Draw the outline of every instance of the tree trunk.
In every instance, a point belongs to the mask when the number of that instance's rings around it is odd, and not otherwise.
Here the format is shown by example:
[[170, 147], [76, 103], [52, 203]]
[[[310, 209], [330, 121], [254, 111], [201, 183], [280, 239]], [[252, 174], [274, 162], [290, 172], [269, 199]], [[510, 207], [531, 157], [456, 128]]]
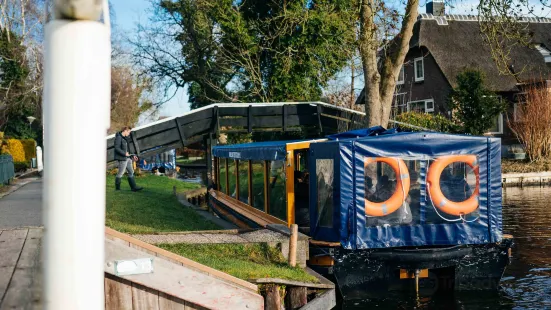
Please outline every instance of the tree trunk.
[[381, 125], [382, 115], [381, 103], [379, 96], [379, 86], [381, 77], [377, 69], [377, 55], [378, 41], [376, 37], [374, 17], [376, 13], [373, 9], [375, 5], [372, 0], [361, 0], [360, 15], [360, 35], [359, 44], [364, 74], [364, 99], [366, 118], [366, 127]]
[[360, 52], [363, 66], [365, 83], [364, 90], [364, 100], [366, 116], [366, 125], [370, 127], [380, 125], [384, 127], [388, 127], [393, 98], [397, 79], [406, 56], [409, 49], [409, 42], [413, 33], [413, 27], [417, 19], [419, 0], [408, 0], [406, 6], [405, 14], [403, 18], [400, 32], [394, 39], [388, 52], [384, 57], [381, 67], [381, 74], [378, 70], [377, 57], [378, 49], [380, 45], [375, 32], [376, 28], [373, 9], [374, 5], [373, 0], [362, 0], [360, 11]]

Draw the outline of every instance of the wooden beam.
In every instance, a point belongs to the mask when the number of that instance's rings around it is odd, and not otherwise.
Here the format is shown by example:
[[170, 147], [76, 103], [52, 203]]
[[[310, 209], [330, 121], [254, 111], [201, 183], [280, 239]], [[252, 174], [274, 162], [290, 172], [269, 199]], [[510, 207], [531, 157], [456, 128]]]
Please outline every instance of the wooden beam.
[[248, 108], [247, 124], [248, 130], [247, 128], [248, 133], [252, 133], [253, 124], [252, 121], [253, 118], [252, 107], [250, 104]]
[[178, 118], [173, 119], [175, 120], [176, 125], [177, 129], [180, 139], [181, 142], [183, 147], [185, 146], [185, 142], [186, 138], [184, 133], [181, 128], [180, 123], [178, 119]]
[[134, 147], [137, 155], [139, 155], [141, 154], [140, 149], [136, 136], [136, 132], [131, 132], [131, 136]]
[[270, 162], [268, 161], [264, 161], [264, 212], [268, 214], [269, 214], [270, 205], [269, 200], [269, 196], [270, 198], [269, 192], [270, 186], [268, 186], [270, 181], [270, 174], [269, 176], [270, 170]]
[[240, 187], [239, 180], [239, 160], [234, 160], [235, 164], [235, 175], [236, 189], [235, 187], [236, 195], [236, 200], [239, 200], [239, 191]]
[[294, 177], [294, 172], [295, 168], [294, 159], [294, 151], [287, 148], [287, 154], [285, 166], [286, 181], [287, 203], [287, 222], [289, 227], [295, 223], [295, 200]]
[[323, 128], [321, 118], [322, 111], [322, 107], [319, 105], [316, 106], [317, 110], [317, 117], [318, 121], [319, 131], [320, 134], [323, 133]]
[[229, 171], [228, 158], [225, 158], [225, 165], [226, 175], [225, 179], [226, 187], [226, 194], [229, 195]]
[[253, 177], [253, 169], [252, 162], [250, 159], [248, 162], [248, 202], [250, 206], [253, 206], [254, 205], [253, 186], [252, 182], [253, 180], [252, 175]]

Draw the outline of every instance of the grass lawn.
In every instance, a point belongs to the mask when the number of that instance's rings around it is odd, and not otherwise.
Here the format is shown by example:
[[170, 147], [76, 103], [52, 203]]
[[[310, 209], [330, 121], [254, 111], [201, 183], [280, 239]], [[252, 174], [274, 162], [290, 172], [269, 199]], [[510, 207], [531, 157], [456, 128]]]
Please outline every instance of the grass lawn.
[[263, 278], [278, 278], [313, 283], [318, 282], [317, 278], [309, 274], [300, 267], [293, 268], [289, 266], [279, 250], [275, 248], [270, 247], [266, 244], [254, 244], [161, 244], [157, 246], [193, 260], [205, 265], [224, 272], [244, 280]]
[[502, 159], [502, 173], [525, 173], [540, 172], [551, 171], [551, 160], [548, 160], [536, 162], [531, 162], [527, 160], [514, 160]]
[[106, 203], [106, 225], [121, 232], [133, 234], [159, 232], [206, 230], [221, 229], [216, 224], [206, 220], [191, 209], [183, 207], [173, 194], [173, 186], [176, 186], [178, 191], [182, 191], [199, 188], [198, 184], [187, 183], [162, 176], [150, 175], [136, 178], [136, 183], [145, 189], [137, 193], [131, 192], [126, 178], [122, 179], [121, 191], [115, 191], [115, 176], [107, 176]]

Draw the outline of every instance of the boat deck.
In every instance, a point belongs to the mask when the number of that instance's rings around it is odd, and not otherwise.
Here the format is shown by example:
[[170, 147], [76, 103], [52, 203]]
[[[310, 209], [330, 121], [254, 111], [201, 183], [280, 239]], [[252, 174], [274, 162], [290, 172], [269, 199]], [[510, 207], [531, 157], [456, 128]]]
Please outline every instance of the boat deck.
[[42, 309], [42, 282], [43, 278], [41, 268], [41, 255], [43, 228], [20, 228], [22, 229], [0, 230], [0, 309]]

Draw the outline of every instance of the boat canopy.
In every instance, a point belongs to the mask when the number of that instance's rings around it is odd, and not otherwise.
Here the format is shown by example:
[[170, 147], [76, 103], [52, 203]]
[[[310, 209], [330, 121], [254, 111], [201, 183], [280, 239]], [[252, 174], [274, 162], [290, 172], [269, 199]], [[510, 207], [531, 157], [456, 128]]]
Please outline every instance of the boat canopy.
[[[310, 195], [310, 219], [311, 235], [316, 240], [339, 241], [346, 249], [356, 249], [438, 245], [479, 244], [501, 241], [502, 237], [501, 145], [500, 138], [445, 134], [430, 132], [407, 132], [373, 135], [374, 132], [385, 133], [386, 129], [365, 129], [363, 137], [352, 139], [342, 139], [312, 144], [309, 151]], [[332, 136], [348, 137], [359, 136], [360, 130]], [[387, 197], [378, 196], [377, 191], [384, 192], [387, 185]]]
[[318, 142], [323, 140], [292, 140], [288, 141], [271, 141], [247, 143], [243, 144], [217, 146], [213, 148], [213, 156], [221, 158], [228, 158], [242, 160], [268, 160], [272, 161], [285, 160], [287, 152], [287, 146], [296, 143]]

